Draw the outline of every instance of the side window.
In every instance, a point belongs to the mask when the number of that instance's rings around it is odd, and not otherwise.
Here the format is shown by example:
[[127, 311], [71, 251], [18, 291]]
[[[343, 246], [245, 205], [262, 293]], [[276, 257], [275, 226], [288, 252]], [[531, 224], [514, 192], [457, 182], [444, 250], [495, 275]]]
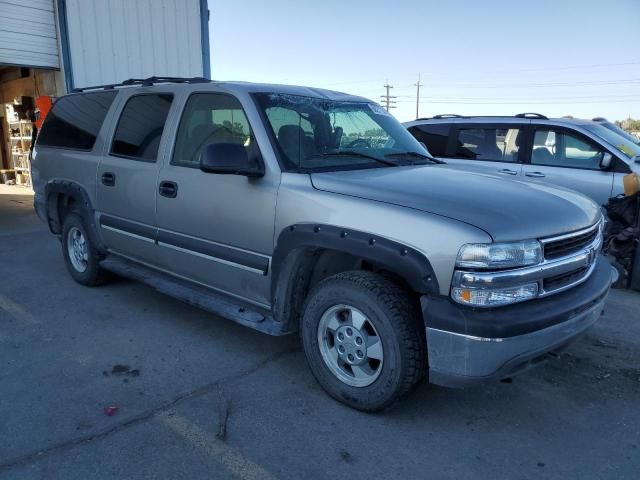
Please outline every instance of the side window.
[[437, 124], [426, 124], [414, 126], [409, 128], [409, 132], [420, 142], [424, 143], [431, 154], [437, 157], [442, 157], [446, 156], [446, 151], [450, 129], [450, 124], [439, 123]]
[[565, 132], [558, 132], [551, 130], [536, 130], [534, 137], [533, 148], [531, 159], [531, 163], [537, 165], [557, 166], [573, 168], [590, 169], [598, 170], [603, 152], [591, 143], [576, 136]]
[[253, 139], [249, 123], [240, 103], [236, 98], [225, 94], [201, 93], [191, 95], [186, 103], [177, 134], [176, 142], [171, 164], [197, 168], [199, 164], [200, 153], [206, 145], [218, 143], [236, 143], [249, 148]]
[[99, 93], [75, 94], [62, 97], [57, 101], [47, 116], [37, 140], [37, 145], [84, 150], [92, 150], [99, 131], [110, 107], [118, 92], [101, 92]]
[[143, 161], [156, 162], [160, 142], [173, 97], [169, 94], [145, 94], [131, 97], [127, 102], [118, 122], [111, 149], [112, 154]]
[[520, 145], [520, 130], [516, 128], [459, 128], [456, 143], [456, 157], [474, 160], [496, 161], [507, 162], [517, 162]]

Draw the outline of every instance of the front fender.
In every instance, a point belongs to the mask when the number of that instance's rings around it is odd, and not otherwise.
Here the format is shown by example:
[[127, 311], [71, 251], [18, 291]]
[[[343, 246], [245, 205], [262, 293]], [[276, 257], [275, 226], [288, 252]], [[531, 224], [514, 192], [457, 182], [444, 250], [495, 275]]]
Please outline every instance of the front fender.
[[364, 259], [377, 267], [392, 272], [405, 280], [415, 292], [425, 294], [438, 294], [439, 290], [437, 278], [429, 261], [423, 254], [413, 248], [380, 236], [350, 229], [320, 224], [296, 224], [283, 229], [278, 237], [272, 261], [272, 294], [280, 279], [280, 275], [290, 253], [305, 249], [327, 249], [350, 254]]

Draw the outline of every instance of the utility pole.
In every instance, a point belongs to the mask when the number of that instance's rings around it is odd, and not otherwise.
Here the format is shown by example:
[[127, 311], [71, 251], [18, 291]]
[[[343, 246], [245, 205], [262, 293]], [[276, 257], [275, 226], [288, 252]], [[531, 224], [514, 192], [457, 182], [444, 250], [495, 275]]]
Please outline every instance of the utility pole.
[[416, 106], [416, 119], [420, 118], [419, 115], [420, 94], [420, 87], [424, 85], [420, 83], [420, 74], [419, 74], [417, 83], [413, 85], [417, 87]]
[[388, 80], [384, 86], [386, 90], [386, 91], [385, 95], [381, 96], [381, 100], [387, 111], [388, 113], [391, 108], [396, 108], [395, 104], [396, 102], [397, 101], [393, 100], [397, 98], [397, 96], [391, 96], [390, 93], [390, 89], [394, 87], [393, 86], [389, 84]]

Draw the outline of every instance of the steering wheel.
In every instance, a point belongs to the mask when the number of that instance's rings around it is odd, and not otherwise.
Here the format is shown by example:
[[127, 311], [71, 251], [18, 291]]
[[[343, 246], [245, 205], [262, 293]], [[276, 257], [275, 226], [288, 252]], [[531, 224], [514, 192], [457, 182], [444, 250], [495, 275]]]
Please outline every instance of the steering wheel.
[[361, 138], [359, 138], [345, 145], [346, 148], [356, 148], [360, 147], [367, 148], [371, 148], [371, 144], [369, 140]]

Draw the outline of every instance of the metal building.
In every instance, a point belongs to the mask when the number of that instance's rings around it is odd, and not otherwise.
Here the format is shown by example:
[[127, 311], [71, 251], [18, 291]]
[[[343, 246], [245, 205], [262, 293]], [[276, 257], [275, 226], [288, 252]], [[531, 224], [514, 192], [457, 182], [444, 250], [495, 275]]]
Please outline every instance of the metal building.
[[76, 88], [120, 82], [129, 78], [143, 78], [154, 76], [210, 77], [209, 14], [206, 0], [0, 0], [0, 168], [14, 169], [19, 179], [23, 171], [28, 177], [27, 160], [30, 146], [31, 124], [28, 115], [34, 108], [34, 99], [42, 95], [59, 96]]
[[54, 4], [52, 0], [32, 0], [26, 1], [0, 0], [0, 65], [17, 65], [29, 67], [50, 68], [59, 68], [59, 61]]
[[120, 82], [128, 78], [144, 78], [155, 75], [162, 76], [201, 76], [210, 77], [209, 63], [208, 14], [206, 0], [139, 0], [123, 2], [110, 0], [59, 0], [60, 31], [62, 51], [67, 88]]

